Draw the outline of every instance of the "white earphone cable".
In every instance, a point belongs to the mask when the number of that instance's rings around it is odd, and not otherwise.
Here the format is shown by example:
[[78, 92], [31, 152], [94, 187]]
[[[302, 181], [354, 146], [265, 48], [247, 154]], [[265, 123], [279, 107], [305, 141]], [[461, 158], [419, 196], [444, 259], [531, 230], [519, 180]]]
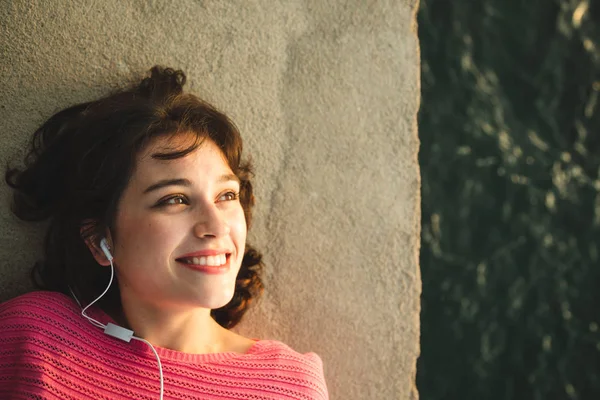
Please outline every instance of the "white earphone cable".
[[[128, 330], [125, 328], [111, 324], [105, 325], [88, 315], [84, 312], [106, 294], [112, 283], [114, 275], [114, 271], [113, 258], [104, 242], [104, 246], [101, 246], [111, 265], [111, 274], [109, 282], [103, 293], [81, 310], [81, 313], [83, 317], [87, 319], [90, 323], [99, 328], [104, 329], [104, 332], [109, 335], [127, 342], [133, 339], [146, 343], [153, 352], [156, 357], [158, 363], [160, 379], [160, 400], [163, 400], [164, 388], [164, 381], [161, 360], [156, 350], [152, 344], [145, 339], [134, 336], [132, 331]], [[69, 290], [81, 308], [81, 304], [70, 287]]]
[[114, 268], [112, 259], [110, 259], [111, 269], [111, 274], [109, 282], [107, 286], [100, 296], [99, 296], [85, 307], [85, 308], [82, 309], [81, 313], [89, 322], [98, 327], [104, 329], [106, 326], [93, 318], [89, 316], [85, 313], [87, 309], [97, 302], [98, 300], [104, 296], [109, 289], [112, 283], [114, 275]]
[[163, 400], [164, 387], [164, 383], [162, 370], [162, 366], [160, 358], [157, 352], [152, 344], [146, 340], [145, 339], [134, 336], [132, 336], [132, 339], [138, 340], [146, 343], [154, 353], [156, 357], [158, 364], [160, 375], [160, 400]]

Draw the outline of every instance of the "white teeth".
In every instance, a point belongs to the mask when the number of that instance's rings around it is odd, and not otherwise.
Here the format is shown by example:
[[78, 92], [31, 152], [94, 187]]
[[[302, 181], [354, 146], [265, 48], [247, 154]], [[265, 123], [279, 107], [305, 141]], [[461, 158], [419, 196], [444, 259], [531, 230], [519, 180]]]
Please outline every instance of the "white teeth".
[[226, 254], [218, 254], [220, 255], [210, 256], [191, 257], [182, 259], [185, 263], [203, 266], [220, 266], [226, 263]]

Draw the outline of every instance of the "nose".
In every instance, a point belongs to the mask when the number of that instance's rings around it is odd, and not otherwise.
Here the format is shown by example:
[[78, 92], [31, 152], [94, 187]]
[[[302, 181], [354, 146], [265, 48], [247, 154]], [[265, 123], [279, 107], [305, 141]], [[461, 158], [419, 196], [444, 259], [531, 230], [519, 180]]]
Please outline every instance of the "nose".
[[230, 228], [222, 213], [215, 204], [206, 204], [199, 208], [199, 209], [195, 216], [196, 220], [194, 224], [194, 235], [200, 238], [208, 238], [212, 237], [216, 238], [228, 235], [230, 232]]

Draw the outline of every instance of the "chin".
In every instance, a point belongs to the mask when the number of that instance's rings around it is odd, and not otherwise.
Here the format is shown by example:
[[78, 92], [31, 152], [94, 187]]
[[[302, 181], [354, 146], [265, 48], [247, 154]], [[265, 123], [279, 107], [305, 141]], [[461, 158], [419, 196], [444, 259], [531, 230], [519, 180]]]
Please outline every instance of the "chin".
[[233, 297], [233, 292], [228, 296], [221, 296], [208, 299], [205, 298], [204, 301], [198, 303], [201, 304], [203, 308], [207, 308], [212, 310], [221, 308], [229, 304]]

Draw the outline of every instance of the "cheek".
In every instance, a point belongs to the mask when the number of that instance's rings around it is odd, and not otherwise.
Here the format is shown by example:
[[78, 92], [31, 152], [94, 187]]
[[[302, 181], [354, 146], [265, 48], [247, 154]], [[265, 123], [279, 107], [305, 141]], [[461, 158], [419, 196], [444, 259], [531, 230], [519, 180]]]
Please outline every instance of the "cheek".
[[117, 224], [117, 235], [116, 246], [117, 252], [116, 257], [121, 255], [120, 259], [134, 259], [141, 260], [150, 256], [155, 257], [161, 253], [161, 249], [168, 249], [169, 242], [169, 238], [172, 238], [174, 229], [162, 221], [155, 221], [147, 216], [143, 218], [129, 217], [124, 217], [119, 220]]
[[247, 227], [243, 210], [241, 208], [230, 221], [229, 225], [231, 230], [231, 235], [235, 245], [240, 253], [240, 256], [243, 256], [247, 234]]

